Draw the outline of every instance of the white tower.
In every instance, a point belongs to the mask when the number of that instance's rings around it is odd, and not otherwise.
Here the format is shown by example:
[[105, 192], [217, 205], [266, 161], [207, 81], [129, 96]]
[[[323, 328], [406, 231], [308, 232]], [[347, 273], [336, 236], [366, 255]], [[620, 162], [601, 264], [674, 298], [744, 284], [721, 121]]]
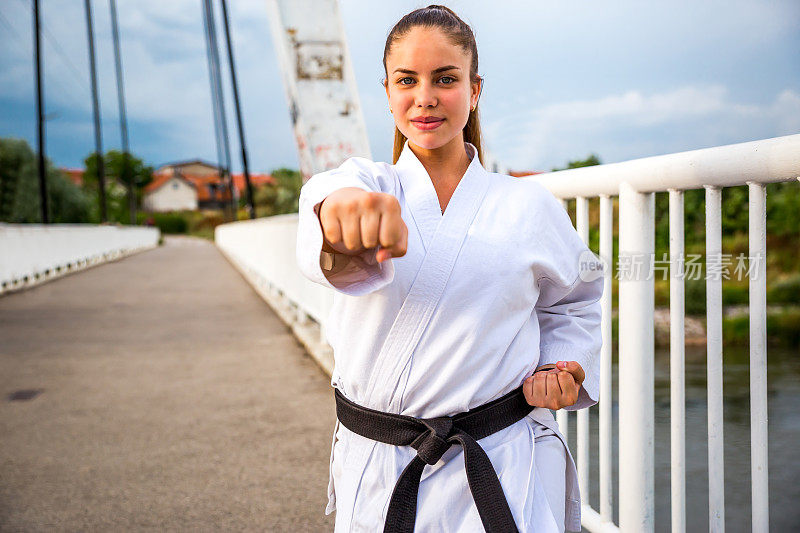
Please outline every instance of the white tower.
[[338, 166], [349, 157], [356, 156], [371, 158], [369, 145], [337, 0], [267, 0], [273, 39], [281, 68], [299, 155], [300, 167], [304, 182], [312, 175]]

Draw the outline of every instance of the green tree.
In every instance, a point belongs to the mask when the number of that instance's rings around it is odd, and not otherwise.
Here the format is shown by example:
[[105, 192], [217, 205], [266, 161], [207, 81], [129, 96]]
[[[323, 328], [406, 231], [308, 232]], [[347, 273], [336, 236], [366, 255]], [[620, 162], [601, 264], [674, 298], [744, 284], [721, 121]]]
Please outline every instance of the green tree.
[[298, 205], [300, 189], [302, 185], [302, 176], [299, 171], [286, 168], [281, 168], [270, 172], [276, 183], [263, 185], [255, 190], [254, 195], [256, 210], [259, 216], [270, 216], [279, 214], [294, 213], [298, 211]]
[[800, 182], [793, 180], [787, 182], [773, 183], [766, 185], [767, 232], [782, 238], [788, 243], [794, 242], [795, 247], [800, 237]]
[[[129, 223], [128, 185], [132, 179], [135, 186], [137, 210], [141, 204], [144, 187], [152, 181], [153, 168], [144, 164], [143, 160], [130, 153], [126, 159], [121, 151], [115, 150], [109, 150], [104, 157], [104, 165], [107, 212], [108, 220], [112, 222]], [[83, 179], [83, 190], [95, 200], [92, 204], [91, 216], [93, 221], [100, 222], [99, 193], [99, 187], [97, 177], [97, 154], [93, 152], [84, 161], [86, 170]]]
[[[25, 140], [12, 138], [0, 138], [0, 221], [15, 223], [41, 223], [40, 191], [36, 155]], [[59, 170], [45, 159], [45, 178], [47, 187], [50, 221], [54, 223], [84, 223], [90, 221], [90, 199]]]
[[593, 153], [586, 157], [586, 159], [569, 161], [565, 168], [554, 168], [550, 171], [556, 172], [554, 171], [584, 167], [598, 165], [602, 164], [599, 158], [600, 157]]

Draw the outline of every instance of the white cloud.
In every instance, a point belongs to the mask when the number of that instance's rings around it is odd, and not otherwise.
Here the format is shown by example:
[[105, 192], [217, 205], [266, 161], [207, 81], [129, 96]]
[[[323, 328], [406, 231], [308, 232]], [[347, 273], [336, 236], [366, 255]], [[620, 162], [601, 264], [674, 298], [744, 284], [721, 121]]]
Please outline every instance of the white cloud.
[[571, 159], [581, 158], [593, 151], [606, 163], [654, 155], [797, 133], [800, 129], [800, 93], [787, 88], [766, 105], [750, 104], [732, 101], [726, 87], [718, 85], [690, 85], [662, 93], [644, 94], [637, 90], [590, 100], [579, 100], [553, 103], [525, 113], [510, 114], [499, 120], [490, 121], [484, 130], [500, 160], [514, 169], [548, 170], [554, 166], [561, 166]]
[[[769, 7], [746, 1], [647, 5], [622, 1], [600, 6], [584, 1], [578, 10], [552, 3], [530, 2], [495, 4], [470, 0], [446, 2], [474, 27], [481, 51], [481, 70], [489, 79], [481, 104], [486, 144], [499, 159], [515, 168], [547, 169], [596, 151], [605, 162], [798, 132], [798, 68], [780, 53], [794, 44], [799, 12], [796, 2], [771, 3]], [[154, 164], [184, 157], [216, 158], [200, 0], [117, 2], [118, 6], [132, 149]], [[272, 45], [265, 0], [242, 0], [229, 3], [247, 141], [254, 171], [298, 164], [282, 80]], [[49, 151], [63, 164], [77, 164], [94, 146], [90, 128], [69, 130], [78, 122], [92, 126], [83, 3], [55, 0], [43, 4], [43, 20], [63, 50], [62, 54], [45, 38], [46, 99], [47, 110], [63, 117], [48, 123]], [[399, 17], [421, 4], [416, 1], [377, 3], [365, 0], [341, 0], [341, 8], [374, 158], [382, 161], [391, 158], [392, 123], [378, 79], [383, 75], [381, 59], [386, 34]], [[0, 20], [0, 99], [7, 105], [34, 107], [30, 10], [25, 0], [0, 3], [0, 11], [14, 30]], [[117, 106], [108, 3], [93, 0], [105, 147], [118, 147]], [[238, 146], [221, 22], [217, 16], [234, 168], [239, 167]], [[26, 121], [0, 108], [0, 135], [33, 131], [33, 115]], [[770, 102], [752, 103], [764, 94], [776, 95]], [[58, 156], [59, 139], [69, 140]], [[713, 79], [716, 85], [699, 85], [699, 81]]]

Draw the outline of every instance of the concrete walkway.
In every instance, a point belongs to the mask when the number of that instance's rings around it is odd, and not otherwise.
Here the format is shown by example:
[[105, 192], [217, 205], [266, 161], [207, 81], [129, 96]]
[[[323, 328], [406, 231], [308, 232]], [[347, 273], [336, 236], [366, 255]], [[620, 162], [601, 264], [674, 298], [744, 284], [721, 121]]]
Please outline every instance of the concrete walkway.
[[[211, 243], [198, 239], [168, 237], [164, 246], [0, 298], [0, 531], [332, 531], [334, 515], [325, 516], [328, 463], [335, 411], [330, 382], [282, 323]], [[41, 390], [35, 397], [20, 401], [26, 390]]]

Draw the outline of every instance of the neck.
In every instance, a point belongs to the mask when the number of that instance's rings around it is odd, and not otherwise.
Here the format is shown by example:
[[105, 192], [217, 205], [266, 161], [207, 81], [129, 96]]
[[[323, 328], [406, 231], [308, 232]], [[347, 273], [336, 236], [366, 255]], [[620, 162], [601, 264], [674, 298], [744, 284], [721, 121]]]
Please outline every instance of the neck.
[[471, 161], [467, 153], [462, 134], [458, 135], [448, 143], [436, 149], [426, 149], [417, 146], [408, 141], [408, 146], [426, 169], [434, 184], [452, 182], [458, 182], [465, 173]]

